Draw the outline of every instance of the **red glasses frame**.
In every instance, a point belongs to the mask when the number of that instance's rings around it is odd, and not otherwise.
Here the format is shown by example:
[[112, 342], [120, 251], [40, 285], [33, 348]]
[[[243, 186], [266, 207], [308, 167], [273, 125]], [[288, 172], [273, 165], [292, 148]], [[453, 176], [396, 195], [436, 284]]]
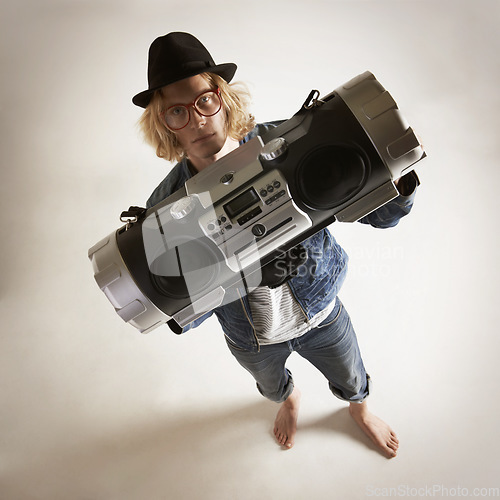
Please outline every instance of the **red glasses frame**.
[[[181, 130], [186, 127], [189, 123], [191, 119], [191, 115], [189, 112], [189, 108], [193, 108], [200, 116], [208, 117], [216, 115], [222, 108], [222, 100], [219, 86], [215, 90], [207, 90], [199, 94], [191, 103], [187, 104], [175, 104], [169, 107], [161, 113], [162, 119], [164, 123], [170, 130], [175, 131]], [[183, 107], [187, 109], [188, 113], [188, 119], [187, 123], [183, 126], [178, 128], [174, 128], [168, 125], [167, 121], [165, 116], [169, 109], [175, 108], [176, 107]], [[215, 93], [219, 101], [219, 106], [217, 110], [213, 113], [207, 115], [202, 113], [196, 106], [196, 103], [200, 97], [207, 93]]]

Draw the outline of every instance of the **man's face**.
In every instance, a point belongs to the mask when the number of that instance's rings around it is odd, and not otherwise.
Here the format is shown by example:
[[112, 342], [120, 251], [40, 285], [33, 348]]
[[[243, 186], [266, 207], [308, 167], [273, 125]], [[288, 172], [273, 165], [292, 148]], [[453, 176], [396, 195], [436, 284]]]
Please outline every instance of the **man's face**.
[[[225, 114], [223, 109], [213, 116], [207, 117], [202, 116], [191, 107], [189, 108], [190, 118], [187, 126], [174, 132], [181, 146], [191, 162], [197, 170], [201, 170], [216, 160], [227, 139], [225, 128]], [[193, 102], [203, 92], [214, 89], [200, 74], [163, 87], [162, 92], [164, 99], [164, 109], [177, 104], [186, 105]]]

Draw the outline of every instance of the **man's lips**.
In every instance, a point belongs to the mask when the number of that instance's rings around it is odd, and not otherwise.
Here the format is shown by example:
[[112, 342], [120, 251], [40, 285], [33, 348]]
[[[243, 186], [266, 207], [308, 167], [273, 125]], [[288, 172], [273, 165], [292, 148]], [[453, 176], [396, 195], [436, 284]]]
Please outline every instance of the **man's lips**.
[[213, 137], [214, 135], [214, 133], [209, 133], [211, 134], [205, 134], [199, 137], [192, 141], [193, 145], [195, 143], [199, 143], [209, 139]]

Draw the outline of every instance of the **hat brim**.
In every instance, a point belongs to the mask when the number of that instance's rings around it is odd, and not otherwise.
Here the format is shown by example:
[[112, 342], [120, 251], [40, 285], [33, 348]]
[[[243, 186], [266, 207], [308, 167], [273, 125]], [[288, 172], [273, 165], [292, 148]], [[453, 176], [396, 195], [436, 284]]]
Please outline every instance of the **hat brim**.
[[214, 73], [222, 77], [228, 84], [232, 79], [237, 69], [237, 65], [233, 63], [227, 63], [208, 67], [201, 69], [197, 68], [192, 70], [191, 72], [187, 71], [181, 75], [177, 75], [157, 86], [139, 93], [132, 98], [132, 102], [136, 105], [143, 108], [147, 107], [155, 91], [165, 86], [196, 75], [207, 72]]

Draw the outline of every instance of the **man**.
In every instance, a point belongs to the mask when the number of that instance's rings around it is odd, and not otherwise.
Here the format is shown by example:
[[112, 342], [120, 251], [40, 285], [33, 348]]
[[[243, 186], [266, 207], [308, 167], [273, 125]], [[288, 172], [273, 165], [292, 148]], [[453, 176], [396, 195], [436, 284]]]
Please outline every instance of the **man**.
[[[218, 308], [185, 327], [183, 332], [198, 325], [213, 313], [217, 316], [224, 332], [229, 349], [241, 365], [252, 374], [262, 395], [281, 404], [274, 425], [274, 433], [278, 443], [287, 448], [293, 447], [296, 432], [300, 393], [284, 363], [293, 350], [307, 359], [324, 374], [334, 395], [349, 403], [350, 413], [356, 422], [388, 458], [395, 457], [400, 442], [387, 424], [369, 412], [365, 400], [369, 393], [370, 380], [365, 370], [354, 331], [347, 313], [337, 294], [344, 280], [347, 268], [347, 256], [328, 230], [324, 228], [303, 243], [308, 255], [302, 272], [277, 287], [260, 286], [254, 291]], [[255, 124], [253, 116], [248, 112], [248, 95], [231, 82], [237, 67], [231, 63], [217, 65], [205, 47], [193, 36], [187, 33], [174, 32], [156, 39], [149, 49], [148, 77], [149, 88], [133, 97], [133, 103], [145, 109], [140, 121], [146, 140], [155, 148], [158, 156], [178, 163], [155, 190], [148, 201], [148, 208], [155, 205], [183, 186], [185, 181], [257, 134], [261, 135], [276, 124]], [[410, 211], [417, 183], [416, 176], [405, 176], [397, 183], [400, 196], [361, 220], [377, 227], [391, 227]]]

